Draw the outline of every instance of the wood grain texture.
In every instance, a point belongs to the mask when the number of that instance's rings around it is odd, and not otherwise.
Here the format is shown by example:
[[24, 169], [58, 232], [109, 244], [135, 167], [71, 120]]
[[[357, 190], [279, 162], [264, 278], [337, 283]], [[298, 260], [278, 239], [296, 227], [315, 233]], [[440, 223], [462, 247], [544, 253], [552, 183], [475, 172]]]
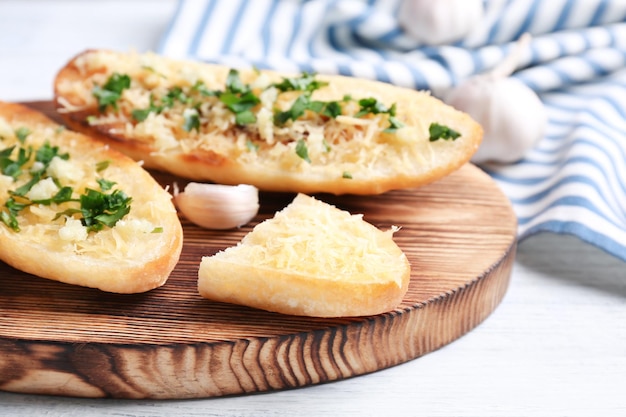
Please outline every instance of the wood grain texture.
[[[294, 317], [208, 301], [197, 294], [197, 272], [201, 257], [235, 244], [257, 223], [292, 201], [293, 194], [261, 194], [261, 211], [251, 224], [237, 231], [221, 232], [200, 229], [183, 220], [185, 239], [181, 260], [165, 286], [145, 294], [127, 295], [112, 294], [36, 278], [0, 263], [0, 389], [7, 391], [89, 397], [144, 398], [195, 398], [242, 394], [301, 387], [365, 374], [414, 359], [453, 341], [481, 323], [497, 306], [507, 289], [516, 247], [516, 220], [509, 203], [488, 176], [471, 164], [435, 184], [418, 189], [396, 191], [373, 197], [317, 195], [321, 199], [353, 213], [364, 213], [365, 220], [379, 227], [402, 226], [394, 237], [412, 264], [411, 284], [403, 303], [393, 312], [372, 317], [329, 319]], [[49, 102], [29, 103], [56, 119]], [[159, 173], [153, 173], [164, 185], [184, 181]]]

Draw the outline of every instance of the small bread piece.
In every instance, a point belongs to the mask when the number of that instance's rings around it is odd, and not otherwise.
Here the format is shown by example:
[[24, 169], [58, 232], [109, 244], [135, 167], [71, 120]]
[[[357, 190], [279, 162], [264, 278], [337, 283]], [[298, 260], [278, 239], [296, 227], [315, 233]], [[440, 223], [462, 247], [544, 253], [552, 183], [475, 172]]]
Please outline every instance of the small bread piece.
[[201, 295], [211, 300], [244, 305], [285, 314], [322, 317], [362, 316], [378, 314], [392, 310], [398, 306], [407, 290], [410, 277], [410, 265], [405, 255], [392, 239], [396, 227], [384, 232], [363, 220], [362, 215], [355, 215], [300, 193], [293, 202], [273, 217], [257, 225], [238, 245], [202, 259], [199, 271], [198, 289]]
[[170, 196], [137, 162], [99, 142], [58, 125], [40, 113], [21, 105], [0, 102], [0, 251], [0, 259], [13, 267], [40, 277], [117, 293], [134, 293], [147, 291], [164, 284], [177, 262], [182, 248], [182, 228]]
[[[245, 70], [234, 71], [224, 66], [168, 59], [151, 53], [123, 53], [105, 50], [89, 50], [78, 55], [59, 71], [55, 81], [55, 100], [58, 111], [69, 126], [107, 142], [135, 159], [145, 161], [145, 166], [162, 170], [197, 181], [227, 184], [251, 184], [264, 191], [285, 191], [311, 194], [321, 192], [336, 194], [378, 194], [388, 190], [420, 186], [437, 180], [462, 166], [476, 151], [482, 138], [482, 128], [466, 114], [458, 111], [427, 93], [398, 87], [384, 83], [348, 77], [304, 74], [281, 74], [269, 71]], [[431, 126], [451, 129], [458, 137], [435, 135], [431, 141]]]

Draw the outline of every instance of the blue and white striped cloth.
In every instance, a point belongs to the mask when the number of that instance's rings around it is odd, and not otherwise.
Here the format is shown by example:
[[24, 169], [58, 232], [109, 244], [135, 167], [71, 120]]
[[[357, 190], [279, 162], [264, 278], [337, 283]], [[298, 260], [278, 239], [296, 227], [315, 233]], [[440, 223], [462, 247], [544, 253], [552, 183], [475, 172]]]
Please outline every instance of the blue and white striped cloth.
[[431, 90], [434, 95], [443, 97], [450, 89], [467, 77], [489, 70], [502, 60], [514, 43], [524, 32], [533, 35], [529, 51], [521, 57], [520, 69], [514, 75], [537, 92], [547, 108], [549, 120], [546, 136], [520, 162], [504, 166], [492, 164], [483, 166], [509, 197], [518, 216], [520, 240], [541, 231], [572, 234], [626, 261], [626, 0], [485, 0], [485, 14], [482, 22], [463, 39], [453, 44], [436, 47], [421, 45], [403, 32], [397, 20], [400, 0], [182, 0], [157, 52], [171, 57], [193, 59], [239, 67], [251, 65], [285, 71], [310, 71], [375, 79], [410, 88]]

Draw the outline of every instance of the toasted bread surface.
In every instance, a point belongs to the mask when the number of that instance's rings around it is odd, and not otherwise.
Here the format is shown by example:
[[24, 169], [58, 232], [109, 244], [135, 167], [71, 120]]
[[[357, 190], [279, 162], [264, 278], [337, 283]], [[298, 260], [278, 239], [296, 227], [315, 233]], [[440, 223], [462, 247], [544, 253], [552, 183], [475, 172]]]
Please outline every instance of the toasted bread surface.
[[[59, 112], [69, 126], [103, 140], [146, 165], [198, 181], [210, 181], [227, 184], [252, 184], [263, 190], [309, 193], [322, 192], [337, 194], [378, 194], [391, 189], [415, 187], [432, 182], [457, 169], [471, 158], [482, 139], [482, 128], [466, 114], [456, 110], [428, 94], [373, 81], [339, 76], [312, 76], [305, 74], [281, 74], [269, 71], [241, 70], [235, 73], [223, 66], [186, 61], [175, 61], [151, 53], [141, 54], [91, 49], [78, 55], [59, 71], [55, 81], [55, 101]], [[444, 126], [458, 133], [458, 137], [430, 141], [430, 128], [433, 124]], [[121, 88], [118, 99], [108, 105], [101, 91]], [[128, 77], [128, 86], [113, 82], [124, 77]]]
[[0, 177], [0, 259], [13, 267], [38, 276], [67, 283], [120, 293], [144, 292], [164, 284], [177, 262], [182, 248], [182, 228], [169, 194], [136, 161], [87, 136], [67, 130], [38, 112], [18, 104], [0, 102], [0, 163], [2, 170]]
[[257, 225], [238, 245], [202, 259], [199, 271], [198, 287], [201, 295], [212, 300], [244, 305], [285, 314], [325, 317], [361, 316], [378, 314], [392, 310], [399, 305], [408, 288], [410, 276], [410, 265], [405, 255], [393, 240], [394, 228], [384, 232], [364, 221], [361, 215], [354, 215], [309, 196], [300, 193], [292, 203], [273, 217]]

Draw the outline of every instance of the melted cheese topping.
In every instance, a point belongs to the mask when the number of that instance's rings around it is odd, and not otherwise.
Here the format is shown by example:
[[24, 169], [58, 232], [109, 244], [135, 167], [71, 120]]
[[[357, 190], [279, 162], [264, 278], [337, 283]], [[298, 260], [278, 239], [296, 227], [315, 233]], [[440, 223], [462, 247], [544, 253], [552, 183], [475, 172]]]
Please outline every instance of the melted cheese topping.
[[395, 281], [400, 288], [402, 284], [402, 274], [398, 272], [404, 267], [404, 256], [392, 239], [396, 227], [384, 232], [363, 220], [362, 215], [355, 215], [300, 193], [289, 206], [277, 213], [274, 217], [259, 224], [237, 245], [215, 255], [215, 259], [236, 263], [244, 262], [259, 268], [277, 269], [320, 279], [368, 282], [382, 282]]
[[[76, 215], [57, 215], [70, 208], [80, 208], [79, 202], [70, 202], [46, 204], [30, 204], [16, 215], [20, 230], [16, 232], [0, 221], [0, 235], [11, 233], [19, 234], [19, 238], [44, 246], [46, 250], [82, 254], [88, 253], [97, 258], [131, 259], [145, 256], [146, 241], [158, 241], [159, 234], [150, 232], [161, 225], [146, 219], [158, 219], [163, 207], [133, 190], [125, 190], [123, 185], [115, 185], [112, 189], [121, 189], [133, 198], [130, 212], [112, 228], [106, 227], [97, 232], [89, 232]], [[101, 178], [123, 184], [126, 172], [112, 163], [99, 173], [96, 165], [103, 160], [101, 154], [102, 148], [72, 153], [71, 147], [60, 147], [59, 154], [69, 153], [69, 160], [54, 157], [46, 170], [45, 178], [34, 184], [24, 196], [32, 200], [48, 200], [57, 193], [60, 186], [68, 186], [73, 188], [73, 198], [77, 198], [87, 188], [101, 190], [97, 180]], [[33, 154], [48, 141], [54, 146], [56, 136], [64, 134], [62, 130], [45, 125], [33, 128], [22, 144], [14, 132], [23, 126], [0, 118], [0, 152], [15, 146], [10, 156], [13, 161], [17, 158], [19, 148], [32, 149]], [[22, 168], [22, 173], [14, 179], [11, 175], [0, 175], [0, 211], [8, 213], [6, 204], [12, 192], [32, 179], [31, 170], [41, 168], [42, 164], [34, 161], [34, 155]]]
[[[340, 178], [346, 171], [355, 176], [359, 172], [387, 176], [391, 171], [412, 174], [421, 170], [420, 163], [426, 163], [432, 154], [427, 127], [403, 113], [408, 128], [397, 133], [383, 132], [390, 125], [386, 114], [371, 114], [361, 117], [354, 117], [359, 110], [358, 97], [342, 104], [343, 114], [333, 119], [310, 111], [296, 121], [289, 121], [283, 126], [275, 126], [273, 122], [274, 111], [287, 111], [302, 92], [278, 92], [271, 84], [282, 79], [270, 79], [267, 74], [253, 71], [240, 72], [242, 81], [250, 85], [261, 102], [254, 107], [256, 122], [240, 126], [236, 124], [234, 114], [215, 96], [202, 96], [196, 92], [194, 96], [199, 114], [200, 128], [187, 132], [183, 128], [189, 104], [175, 100], [173, 105], [159, 113], [153, 112], [143, 121], [135, 121], [132, 116], [133, 110], [147, 109], [152, 100], [164, 98], [173, 87], [180, 87], [188, 94], [192, 94], [194, 85], [200, 82], [210, 90], [224, 91], [227, 68], [191, 62], [176, 62], [151, 53], [143, 54], [125, 54], [108, 51], [93, 51], [83, 55], [74, 62], [82, 77], [74, 81], [62, 83], [59, 90], [66, 112], [97, 108], [97, 102], [92, 93], [94, 86], [103, 86], [113, 73], [128, 75], [131, 79], [131, 86], [122, 92], [116, 111], [109, 108], [104, 114], [95, 113], [89, 120], [92, 125], [114, 126], [115, 132], [122, 132], [127, 138], [151, 144], [157, 153], [211, 151], [243, 164], [273, 166], [282, 169], [314, 175], [324, 173], [330, 166]], [[330, 85], [313, 92], [312, 100], [321, 95], [325, 101], [341, 101], [344, 96]], [[297, 155], [296, 148], [298, 141], [305, 141], [310, 163]]]

